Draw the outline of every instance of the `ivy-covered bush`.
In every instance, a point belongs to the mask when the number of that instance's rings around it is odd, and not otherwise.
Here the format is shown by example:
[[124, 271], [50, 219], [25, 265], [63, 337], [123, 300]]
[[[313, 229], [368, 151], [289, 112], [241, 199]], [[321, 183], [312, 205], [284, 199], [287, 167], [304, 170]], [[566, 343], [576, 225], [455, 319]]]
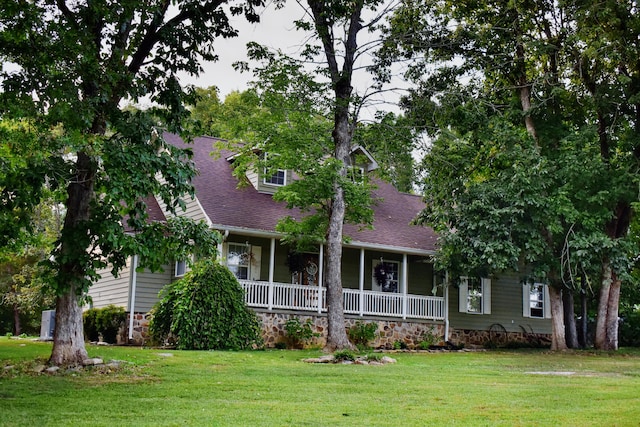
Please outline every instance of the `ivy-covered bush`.
[[169, 338], [175, 339], [177, 348], [198, 350], [227, 349], [239, 350], [262, 346], [260, 323], [255, 313], [248, 308], [244, 301], [244, 292], [236, 278], [227, 268], [212, 260], [204, 260], [197, 263], [182, 279], [167, 286], [161, 291], [161, 298], [152, 311], [153, 315], [150, 325], [150, 333], [153, 340], [163, 343]]
[[117, 343], [117, 336], [118, 332], [125, 322], [127, 314], [124, 308], [110, 305], [103, 308], [93, 308], [88, 310], [83, 313], [83, 323], [85, 338], [90, 341], [98, 341], [100, 333], [104, 342], [111, 343]]

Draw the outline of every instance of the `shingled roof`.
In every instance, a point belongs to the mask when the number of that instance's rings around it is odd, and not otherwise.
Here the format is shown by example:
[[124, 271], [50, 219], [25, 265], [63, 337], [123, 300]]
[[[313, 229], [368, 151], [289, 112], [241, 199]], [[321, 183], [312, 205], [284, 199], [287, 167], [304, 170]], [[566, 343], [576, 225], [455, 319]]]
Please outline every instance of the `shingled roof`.
[[[215, 228], [222, 229], [245, 230], [254, 234], [274, 234], [276, 225], [279, 219], [286, 216], [297, 218], [301, 216], [299, 211], [287, 209], [284, 203], [274, 201], [271, 195], [258, 192], [253, 186], [238, 188], [238, 181], [232, 174], [232, 167], [227, 158], [229, 153], [223, 153], [219, 156], [212, 156], [216, 139], [208, 137], [198, 137], [190, 144], [185, 144], [179, 136], [167, 133], [164, 137], [168, 143], [180, 147], [190, 147], [193, 151], [195, 164], [200, 174], [193, 180], [197, 198]], [[424, 206], [419, 196], [399, 192], [392, 185], [380, 180], [375, 180], [376, 189], [373, 196], [380, 200], [374, 207], [374, 217], [373, 230], [360, 230], [357, 226], [346, 224], [343, 232], [351, 238], [350, 246], [373, 248], [425, 254], [435, 251], [437, 237], [433, 230], [427, 227], [413, 225], [409, 224]]]

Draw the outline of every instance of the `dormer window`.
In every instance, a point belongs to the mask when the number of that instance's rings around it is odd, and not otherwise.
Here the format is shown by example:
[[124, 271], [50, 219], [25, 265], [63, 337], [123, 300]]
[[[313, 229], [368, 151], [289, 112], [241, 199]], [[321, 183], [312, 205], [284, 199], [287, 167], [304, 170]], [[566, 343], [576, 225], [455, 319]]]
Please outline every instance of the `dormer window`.
[[264, 184], [272, 185], [277, 186], [282, 186], [286, 185], [286, 171], [278, 168], [277, 172], [269, 176], [267, 169], [265, 167], [264, 172]]
[[[263, 184], [275, 186], [282, 186], [286, 185], [286, 171], [282, 169], [277, 169], [274, 174], [274, 170], [272, 167], [270, 170], [265, 167], [263, 170]], [[263, 159], [266, 163], [268, 154], [263, 152]], [[270, 155], [274, 154], [269, 154]]]

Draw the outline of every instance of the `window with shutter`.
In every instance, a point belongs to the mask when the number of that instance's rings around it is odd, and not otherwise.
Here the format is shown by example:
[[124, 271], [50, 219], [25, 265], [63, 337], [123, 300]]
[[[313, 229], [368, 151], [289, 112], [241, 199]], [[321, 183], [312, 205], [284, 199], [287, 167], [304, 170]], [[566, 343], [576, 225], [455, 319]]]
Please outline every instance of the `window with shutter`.
[[491, 280], [487, 278], [467, 277], [462, 277], [459, 286], [459, 311], [463, 313], [474, 314], [491, 314]]

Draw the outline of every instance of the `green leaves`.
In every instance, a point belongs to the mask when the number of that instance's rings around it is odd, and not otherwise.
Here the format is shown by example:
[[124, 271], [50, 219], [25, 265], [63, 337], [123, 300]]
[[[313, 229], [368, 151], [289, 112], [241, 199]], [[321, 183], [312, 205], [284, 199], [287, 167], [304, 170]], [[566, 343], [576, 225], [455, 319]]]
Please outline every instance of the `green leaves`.
[[151, 335], [161, 344], [167, 338], [176, 340], [177, 347], [181, 349], [206, 350], [230, 349], [235, 350], [249, 349], [262, 346], [260, 325], [254, 312], [249, 309], [244, 302], [244, 292], [234, 275], [225, 267], [208, 258], [195, 264], [193, 270], [187, 273], [184, 278], [164, 288], [160, 300], [153, 309], [153, 316], [150, 326]]

